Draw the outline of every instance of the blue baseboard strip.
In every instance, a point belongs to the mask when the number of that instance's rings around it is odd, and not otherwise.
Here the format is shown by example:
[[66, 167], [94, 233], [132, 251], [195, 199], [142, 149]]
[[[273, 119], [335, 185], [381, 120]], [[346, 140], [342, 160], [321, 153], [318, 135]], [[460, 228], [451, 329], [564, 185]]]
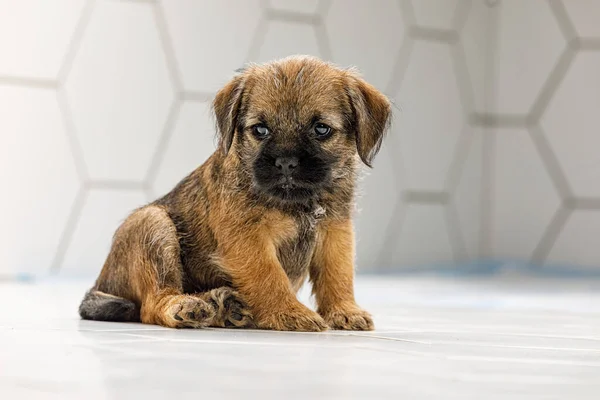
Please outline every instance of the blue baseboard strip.
[[492, 259], [490, 260], [479, 260], [460, 263], [441, 263], [410, 267], [395, 267], [379, 268], [367, 271], [358, 270], [357, 273], [361, 275], [439, 275], [451, 277], [470, 276], [487, 276], [504, 275], [508, 274], [570, 279], [600, 279], [600, 265], [592, 267], [587, 267], [579, 265], [559, 264], [548, 264], [544, 265], [518, 260], [504, 259], [506, 260]]

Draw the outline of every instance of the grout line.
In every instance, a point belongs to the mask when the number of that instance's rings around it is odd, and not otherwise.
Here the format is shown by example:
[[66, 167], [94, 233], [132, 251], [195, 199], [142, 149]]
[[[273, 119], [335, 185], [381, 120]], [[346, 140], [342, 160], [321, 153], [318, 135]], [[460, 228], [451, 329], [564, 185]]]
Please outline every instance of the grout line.
[[484, 113], [474, 112], [469, 116], [469, 120], [472, 125], [476, 127], [495, 128], [524, 128], [528, 126], [528, 115], [510, 114]]
[[568, 42], [575, 38], [577, 35], [576, 29], [567, 12], [561, 0], [548, 0], [548, 3], [558, 25], [564, 38]]
[[[459, 142], [457, 143], [455, 153], [446, 178], [445, 191], [450, 194], [450, 199], [446, 211], [446, 216], [451, 243], [454, 249], [458, 249], [455, 253], [455, 261], [461, 261], [468, 258], [468, 253], [466, 247], [466, 240], [454, 201], [457, 188], [461, 178], [465, 172], [465, 166], [473, 145], [475, 135], [469, 126], [465, 126], [459, 138]], [[451, 226], [454, 226], [454, 236], [450, 230]]]
[[322, 58], [329, 60], [333, 59], [332, 49], [330, 43], [328, 34], [326, 26], [323, 22], [313, 27], [317, 40], [317, 45], [321, 54]]
[[51, 79], [31, 77], [11, 76], [0, 76], [0, 86], [16, 86], [27, 87], [37, 89], [45, 89], [54, 90], [59, 87], [59, 82], [55, 80]]
[[456, 190], [465, 171], [464, 168], [473, 145], [475, 134], [473, 130], [467, 125], [465, 125], [462, 130], [457, 142], [453, 157], [452, 162], [448, 169], [448, 173], [446, 177], [445, 185], [445, 191], [453, 195]]
[[411, 26], [408, 30], [408, 35], [416, 40], [430, 41], [448, 44], [454, 44], [458, 42], [459, 38], [458, 33], [452, 30], [444, 29], [431, 28], [418, 26]]
[[600, 198], [588, 197], [566, 197], [564, 200], [564, 206], [570, 209], [575, 210], [600, 210]]
[[[467, 64], [465, 51], [461, 41], [457, 40], [451, 49], [450, 53], [455, 77], [463, 112], [465, 116], [475, 108], [474, 90]], [[453, 151], [452, 158], [446, 178], [445, 187], [450, 200], [460, 180], [469, 152], [473, 137], [472, 131], [465, 125], [461, 130], [458, 140]], [[454, 261], [459, 262], [467, 258], [464, 233], [454, 203], [449, 200], [445, 208], [446, 230], [453, 254]], [[457, 5], [453, 25], [457, 32], [461, 30], [467, 19], [472, 5], [470, 1], [460, 1]]]
[[450, 201], [445, 208], [445, 215], [447, 228], [447, 232], [452, 249], [455, 263], [459, 263], [467, 259], [468, 255], [465, 242], [464, 233], [462, 229], [455, 205]]
[[[495, 133], [488, 130], [484, 130], [482, 140], [482, 161], [480, 213], [479, 252], [479, 258], [488, 258], [492, 253], [493, 225], [493, 197], [495, 174]], [[486, 16], [490, 18], [486, 34], [489, 45], [485, 51], [484, 92], [484, 109], [488, 112], [495, 110], [497, 73], [496, 68], [497, 49], [499, 40], [500, 28], [500, 14], [497, 9], [491, 8], [497, 4], [489, 4]]]
[[496, 132], [487, 131], [483, 133], [482, 142], [482, 157], [483, 161], [482, 165], [481, 206], [480, 237], [481, 237], [479, 253], [480, 258], [485, 258], [492, 254], [493, 209], [495, 169], [495, 164], [496, 154], [495, 150]]
[[[396, 183], [396, 193], [400, 196], [400, 187], [402, 186], [402, 182], [406, 182], [404, 161], [401, 143], [401, 139], [398, 132], [393, 130], [393, 125], [394, 121], [392, 121], [392, 125], [389, 129], [385, 145], [387, 149], [388, 158], [390, 162], [395, 175]], [[394, 101], [392, 101], [392, 106], [401, 112], [401, 111], [396, 105]], [[389, 149], [396, 149], [392, 154]]]
[[321, 24], [321, 16], [311, 13], [305, 13], [288, 11], [276, 9], [269, 8], [265, 8], [265, 16], [268, 21], [278, 21], [292, 23], [313, 25], [314, 26]]
[[529, 129], [530, 136], [544, 166], [553, 183], [558, 195], [563, 198], [572, 196], [572, 191], [567, 178], [563, 171], [557, 156], [546, 137], [541, 126], [538, 125]]
[[70, 43], [69, 44], [68, 49], [58, 73], [58, 80], [64, 84], [65, 83], [70, 72], [76, 55], [81, 45], [85, 31], [90, 22], [95, 4], [95, 0], [88, 0], [84, 6], [81, 15], [77, 24]]
[[448, 193], [440, 191], [424, 191], [408, 190], [404, 192], [404, 200], [408, 203], [433, 204], [438, 204], [443, 205], [448, 204], [450, 197]]
[[579, 44], [579, 48], [584, 51], [600, 51], [600, 38], [581, 38], [578, 40]]
[[246, 58], [246, 63], [257, 60], [265, 40], [267, 34], [268, 28], [269, 23], [266, 14], [266, 10], [263, 11], [260, 17], [250, 45], [248, 51]]
[[405, 26], [416, 25], [416, 19], [413, 5], [411, 0], [398, 0], [398, 4], [400, 8], [402, 17], [404, 22]]
[[181, 101], [175, 99], [171, 104], [168, 114], [163, 126], [159, 139], [157, 143], [148, 169], [145, 176], [144, 181], [150, 190], [152, 185], [157, 177], [158, 173], [163, 161], [168, 146], [176, 125], [176, 123], [182, 107]]
[[331, 9], [333, 0], [320, 0], [317, 7], [316, 14], [320, 16], [321, 16], [322, 20], [326, 19]]
[[73, 203], [63, 231], [60, 238], [55, 254], [50, 266], [50, 274], [58, 274], [62, 266], [68, 249], [71, 243], [88, 196], [88, 192], [82, 187], [80, 187]]
[[471, 77], [468, 68], [464, 48], [461, 42], [457, 42], [452, 48], [450, 52], [454, 71], [464, 114], [469, 114], [475, 109], [474, 90]]
[[78, 176], [81, 182], [88, 179], [88, 168], [85, 159], [83, 150], [77, 134], [72, 114], [65, 89], [61, 88], [56, 92], [58, 107], [59, 107], [66, 136], [69, 143], [70, 152], [72, 156]]
[[452, 25], [454, 30], [461, 32], [466, 24], [472, 8], [472, 0], [459, 0], [455, 9]]
[[183, 76], [179, 67], [173, 44], [173, 40], [169, 30], [165, 12], [161, 2], [157, 2], [154, 7], [154, 18], [160, 42], [161, 42], [161, 48], [164, 54], [172, 86], [174, 87], [176, 92], [181, 92], [183, 89]]
[[399, 90], [403, 82], [405, 74], [409, 64], [410, 58], [414, 45], [414, 41], [405, 34], [401, 45], [395, 60], [391, 76], [386, 88], [386, 93], [398, 93]]
[[397, 198], [393, 212], [385, 228], [385, 234], [383, 240], [383, 244], [379, 250], [379, 254], [376, 258], [376, 265], [388, 267], [392, 264], [391, 261], [393, 255], [388, 250], [397, 248], [397, 242], [401, 237], [403, 228], [403, 224], [406, 212], [406, 207], [402, 200], [401, 192]]
[[542, 87], [529, 113], [529, 117], [528, 119], [530, 124], [535, 124], [539, 122], [552, 98], [558, 88], [566, 75], [575, 57], [576, 51], [570, 46], [566, 46], [564, 50], [558, 59], [555, 65]]
[[556, 241], [571, 214], [571, 210], [567, 209], [563, 207], [559, 207], [556, 211], [553, 218], [548, 225], [542, 237], [533, 252], [530, 260], [536, 264], [544, 264]]

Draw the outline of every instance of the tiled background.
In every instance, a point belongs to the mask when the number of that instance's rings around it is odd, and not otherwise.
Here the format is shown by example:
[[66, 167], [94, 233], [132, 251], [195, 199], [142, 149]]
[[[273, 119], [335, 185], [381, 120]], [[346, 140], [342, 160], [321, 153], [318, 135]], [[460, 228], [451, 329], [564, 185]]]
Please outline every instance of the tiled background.
[[342, 65], [356, 65], [370, 81], [396, 102], [394, 127], [371, 172], [364, 178], [357, 222], [358, 264], [360, 271], [402, 269], [484, 259], [509, 259], [600, 269], [600, 2], [595, 0], [185, 0], [0, 0], [0, 208], [3, 212], [0, 233], [0, 277], [21, 274], [92, 275], [100, 269], [116, 224], [132, 209], [164, 193], [215, 149], [209, 100], [245, 61], [264, 61], [296, 53], [314, 54]]

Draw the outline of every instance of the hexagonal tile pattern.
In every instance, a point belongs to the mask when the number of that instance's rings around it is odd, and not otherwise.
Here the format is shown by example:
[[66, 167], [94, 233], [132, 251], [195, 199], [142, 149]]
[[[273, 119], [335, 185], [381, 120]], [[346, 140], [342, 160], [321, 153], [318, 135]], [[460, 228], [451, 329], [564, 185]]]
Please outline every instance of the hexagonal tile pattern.
[[459, 0], [413, 0], [412, 2], [416, 21], [418, 25], [428, 27], [443, 29], [451, 29], [453, 26], [453, 18], [454, 18]]
[[454, 200], [453, 202], [456, 208], [461, 231], [463, 236], [468, 258], [475, 259], [479, 257], [479, 251], [481, 232], [481, 215], [482, 209], [481, 205], [482, 185], [483, 179], [482, 175], [483, 157], [483, 138], [481, 132], [475, 131], [464, 155], [465, 159], [461, 169], [459, 180], [453, 195]]
[[493, 22], [494, 14], [499, 12], [497, 7], [491, 8], [486, 5], [484, 1], [473, 1], [464, 27], [461, 33], [461, 41], [464, 49], [466, 62], [473, 91], [475, 111], [483, 113], [487, 111], [488, 103], [487, 95], [491, 83], [487, 76], [487, 69], [486, 62], [488, 57], [490, 40], [492, 40], [491, 32], [493, 27]]
[[57, 102], [56, 95], [54, 91], [11, 87], [0, 87], [0, 109], [7, 110], [0, 119], [0, 148], [4, 149], [0, 161], [0, 181], [3, 194], [0, 198], [0, 206], [4, 212], [2, 218], [0, 238], [0, 256], [2, 260], [0, 272], [23, 273], [46, 273], [50, 266], [79, 186], [74, 163]]
[[261, 21], [260, 0], [246, 0], [242, 1], [230, 0], [180, 0], [176, 1], [162, 1], [162, 6], [165, 12], [169, 32], [173, 42], [173, 47], [183, 78], [184, 89], [208, 92], [214, 92], [229, 78], [233, 71], [241, 67], [247, 60], [247, 55], [256, 29]]
[[407, 188], [415, 190], [443, 190], [446, 176], [454, 152], [455, 146], [464, 124], [464, 114], [460, 101], [460, 96], [449, 47], [443, 44], [426, 42], [417, 42], [415, 46], [402, 84], [395, 98], [402, 110], [394, 121], [393, 130], [399, 138], [400, 149], [406, 170]]
[[560, 203], [559, 199], [553, 184], [539, 156], [531, 138], [526, 130], [508, 129], [494, 131], [496, 153], [494, 157], [493, 176], [494, 185], [492, 205], [492, 225], [493, 255], [497, 257], [512, 257], [520, 259], [528, 259], [537, 245]]
[[496, 109], [491, 111], [512, 114], [524, 114], [528, 113], [542, 87], [558, 59], [565, 45], [565, 40], [547, 2], [537, 1], [528, 1], [508, 0], [500, 2], [498, 6], [500, 13], [500, 23], [495, 67], [497, 79], [496, 85]]
[[547, 264], [557, 264], [561, 266], [565, 265], [571, 267], [586, 267], [592, 269], [596, 269], [600, 267], [600, 246], [598, 246], [598, 239], [600, 236], [600, 210], [580, 210], [574, 212], [567, 221], [562, 231], [556, 241], [547, 259]]
[[600, 21], [600, 2], [593, 0], [563, 0], [563, 4], [570, 18], [573, 22], [579, 36], [584, 37], [600, 37], [600, 24], [597, 22]]
[[62, 63], [85, 4], [85, 0], [58, 0], [50, 2], [43, 0], [21, 0], [17, 1], [0, 0], [0, 41], [0, 75], [7, 75], [54, 79], [57, 75]]
[[160, 196], [168, 192], [181, 180], [197, 167], [201, 165], [216, 149], [215, 128], [211, 115], [211, 108], [209, 103], [185, 103], [182, 107], [171, 138], [164, 150], [165, 154], [160, 165], [157, 177], [152, 187], [155, 194]]
[[[331, 46], [333, 61], [343, 66], [356, 66], [369, 82], [381, 90], [386, 90], [393, 73], [394, 63], [396, 57], [404, 40], [405, 30], [403, 19], [397, 1], [380, 1], [375, 7], [372, 2], [357, 0], [334, 0], [329, 11], [325, 22]], [[360, 16], [360, 24], [355, 20]]]
[[554, 96], [542, 120], [542, 124], [552, 147], [558, 158], [576, 195], [583, 196], [600, 196], [600, 157], [598, 151], [600, 147], [600, 94], [600, 53], [590, 52], [584, 52], [577, 55], [566, 76]]
[[289, 11], [293, 12], [306, 13], [316, 13], [318, 9], [319, 5], [319, 0], [304, 0], [300, 1], [294, 0], [269, 0], [269, 4], [270, 8], [277, 10]]
[[447, 221], [444, 206], [435, 204], [410, 204], [406, 206], [406, 211], [401, 228], [401, 233], [396, 246], [392, 251], [392, 265], [399, 268], [406, 267], [416, 267], [424, 265], [451, 264], [453, 259], [453, 252], [451, 243], [448, 233]]
[[140, 191], [93, 189], [87, 193], [87, 198], [76, 227], [71, 241], [68, 246], [63, 263], [60, 267], [60, 274], [65, 275], [95, 276], [100, 272], [111, 245], [113, 235], [120, 224], [134, 209], [146, 203], [145, 195]]
[[[593, 207], [600, 196], [600, 116], [600, 53], [592, 49], [600, 38], [600, 2], [592, 0], [524, 1], [446, 0], [201, 0], [156, 1], [72, 0], [0, 0], [0, 109], [5, 111], [0, 121], [0, 148], [10, 150], [0, 158], [1, 206], [6, 210], [0, 242], [0, 273], [46, 273], [52, 262], [60, 262], [63, 275], [94, 275], [101, 269], [114, 230], [127, 214], [147, 201], [146, 194], [162, 195], [205, 160], [216, 148], [209, 103], [198, 102], [218, 90], [245, 61], [262, 62], [295, 54], [312, 54], [344, 66], [356, 66], [368, 81], [392, 97], [396, 105], [392, 134], [361, 183], [355, 219], [358, 271], [442, 264], [482, 257], [530, 259], [545, 259], [549, 265], [599, 267], [598, 239], [600, 227], [600, 210], [562, 210], [557, 192], [588, 200], [572, 204]], [[475, 111], [491, 117], [470, 119], [478, 124], [541, 121], [529, 131], [517, 128], [471, 127], [464, 117]], [[423, 195], [406, 204], [401, 192], [447, 193], [450, 205], [438, 204]], [[567, 48], [561, 28], [584, 39], [582, 49]], [[551, 223], [559, 209], [569, 216], [560, 232]], [[459, 43], [448, 43], [441, 30], [460, 29]], [[560, 58], [561, 54], [575, 54], [572, 63]], [[86, 178], [87, 193], [82, 191], [80, 177]], [[492, 176], [482, 176], [490, 162]], [[72, 212], [77, 198], [81, 213]], [[87, 169], [75, 171], [82, 162]]]
[[373, 169], [364, 169], [365, 174], [361, 178], [358, 188], [357, 212], [354, 219], [356, 236], [356, 263], [359, 271], [368, 271], [382, 266], [377, 265], [385, 242], [388, 224], [393, 223], [393, 215], [396, 208], [399, 196], [399, 184], [398, 173], [394, 171], [394, 165], [391, 159], [390, 148], [386, 142], [382, 147], [374, 162]]
[[302, 23], [278, 21], [269, 21], [266, 34], [262, 43], [255, 61], [258, 62], [266, 62], [286, 57], [292, 55], [312, 55], [323, 58], [314, 27]]
[[83, 150], [90, 175], [93, 179], [140, 180], [144, 177], [164, 123], [173, 97], [164, 55], [154, 21], [152, 6], [144, 3], [102, 2], [96, 6], [67, 82], [67, 93], [75, 125]]

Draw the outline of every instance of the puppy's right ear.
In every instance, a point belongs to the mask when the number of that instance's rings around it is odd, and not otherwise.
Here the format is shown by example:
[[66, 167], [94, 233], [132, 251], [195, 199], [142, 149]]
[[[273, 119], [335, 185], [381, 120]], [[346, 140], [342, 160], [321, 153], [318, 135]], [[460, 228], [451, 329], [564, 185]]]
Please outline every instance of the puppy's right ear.
[[237, 75], [218, 92], [213, 102], [213, 110], [215, 115], [219, 141], [219, 148], [226, 154], [227, 154], [233, 142], [236, 128], [238, 124], [238, 120], [244, 88], [244, 75]]

